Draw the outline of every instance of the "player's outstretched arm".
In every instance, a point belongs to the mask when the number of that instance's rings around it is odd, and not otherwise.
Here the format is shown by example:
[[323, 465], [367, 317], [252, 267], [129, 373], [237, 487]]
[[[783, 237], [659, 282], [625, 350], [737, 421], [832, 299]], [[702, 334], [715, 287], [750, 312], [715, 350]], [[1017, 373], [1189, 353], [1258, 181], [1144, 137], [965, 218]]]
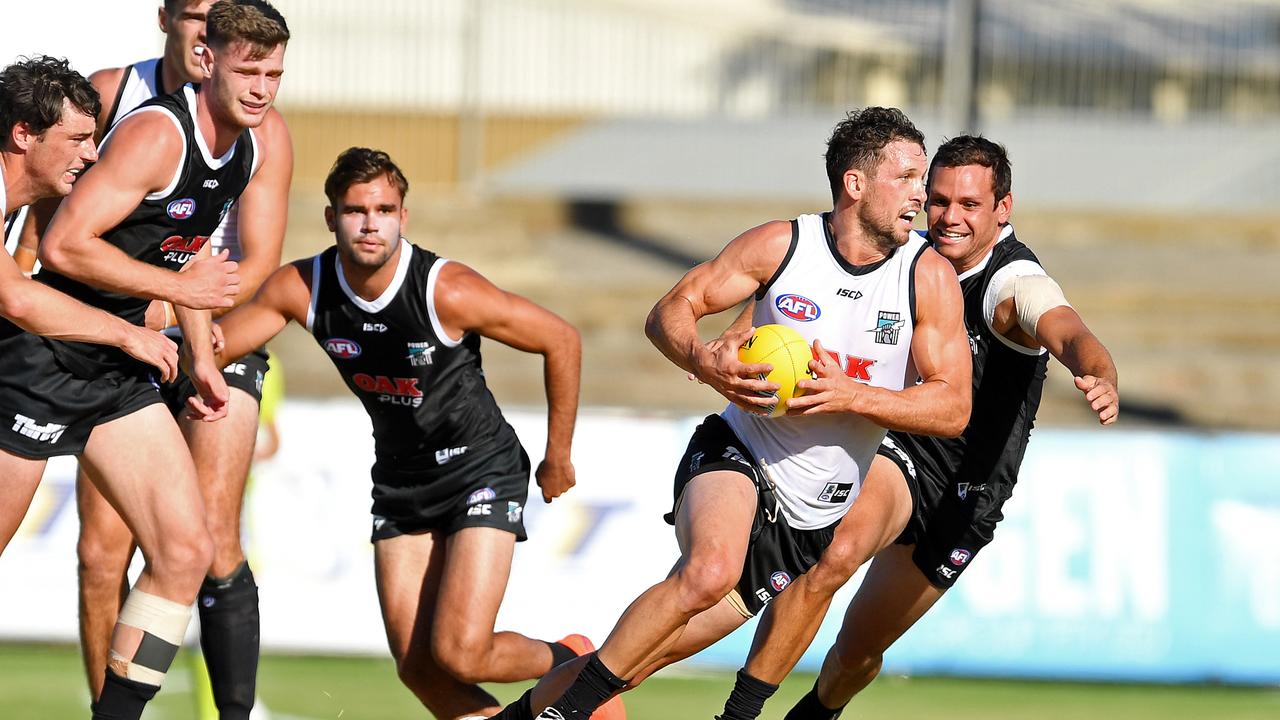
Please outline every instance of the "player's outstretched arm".
[[543, 461], [537, 470], [536, 477], [545, 501], [549, 502], [573, 486], [577, 482], [571, 460], [571, 448], [579, 397], [581, 361], [581, 343], [578, 330], [550, 311], [522, 297], [502, 290], [469, 267], [457, 262], [450, 262], [442, 268], [435, 290], [435, 307], [444, 331], [452, 338], [459, 338], [467, 332], [474, 332], [525, 352], [536, 353], [544, 356], [544, 382], [548, 405], [547, 443]]
[[84, 304], [41, 283], [24, 276], [10, 256], [0, 252], [0, 314], [28, 332], [57, 339], [117, 346], [135, 358], [156, 367], [162, 380], [168, 383], [177, 377], [177, 349], [173, 342], [156, 332], [135, 326], [115, 316]]
[[[293, 169], [293, 152], [290, 134], [283, 118], [277, 110], [271, 109], [260, 128], [256, 130], [261, 163], [237, 201], [238, 233], [241, 252], [238, 269], [240, 277], [240, 293], [234, 298], [237, 304], [248, 301], [267, 277], [279, 267], [287, 222], [288, 195]], [[224, 308], [214, 312], [215, 316], [229, 311]]]
[[1053, 308], [1041, 315], [1035, 328], [1037, 341], [1072, 372], [1076, 386], [1082, 393], [1102, 425], [1112, 424], [1118, 419], [1119, 405], [1117, 369], [1108, 350], [1089, 329], [1074, 309], [1066, 305]]
[[262, 284], [252, 298], [218, 320], [224, 339], [222, 350], [215, 353], [218, 367], [224, 367], [260, 347], [281, 331], [290, 320], [305, 326], [310, 302], [310, 289], [308, 283], [312, 259], [305, 259], [288, 264], [276, 270]]
[[182, 139], [168, 118], [157, 112], [145, 112], [120, 122], [103, 150], [97, 163], [78, 180], [71, 195], [64, 199], [40, 244], [40, 261], [53, 270], [99, 288], [138, 297], [169, 300], [175, 304], [200, 309], [231, 307], [239, 282], [235, 264], [222, 255], [209, 258], [182, 275], [132, 258], [100, 237], [121, 222], [151, 193], [167, 187], [184, 151]]
[[811, 364], [819, 379], [802, 381], [796, 386], [805, 390], [805, 395], [788, 401], [789, 412], [807, 414], [822, 412], [851, 412], [859, 414], [888, 429], [937, 436], [958, 436], [968, 423], [972, 400], [971, 380], [972, 362], [963, 320], [963, 300], [955, 272], [951, 265], [932, 249], [926, 249], [915, 267], [916, 314], [911, 353], [922, 382], [897, 391], [864, 385], [846, 376], [817, 342], [814, 348], [815, 361]]
[[785, 256], [791, 242], [791, 225], [784, 221], [773, 221], [748, 230], [730, 242], [716, 257], [693, 268], [665, 295], [656, 303], [647, 317], [645, 331], [650, 340], [668, 359], [700, 381], [709, 385], [731, 402], [748, 411], [767, 414], [775, 401], [764, 394], [778, 389], [777, 385], [758, 378], [772, 369], [768, 364], [743, 364], [737, 357], [738, 347], [750, 337], [752, 329], [742, 316], [721, 336], [707, 343], [702, 343], [697, 331], [697, 321], [703, 317], [727, 310], [750, 297], [773, 276]]

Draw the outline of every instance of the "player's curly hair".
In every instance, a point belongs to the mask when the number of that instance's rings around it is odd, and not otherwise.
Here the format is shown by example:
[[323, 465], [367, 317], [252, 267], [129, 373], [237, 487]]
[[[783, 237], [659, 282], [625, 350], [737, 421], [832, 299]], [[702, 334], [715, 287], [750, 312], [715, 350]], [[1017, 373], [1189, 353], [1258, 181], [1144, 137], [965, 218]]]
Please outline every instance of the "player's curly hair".
[[290, 33], [283, 15], [266, 0], [220, 0], [209, 7], [206, 19], [206, 41], [210, 47], [218, 49], [236, 41], [248, 43], [256, 49], [256, 55], [267, 56], [276, 46], [289, 42]]
[[0, 71], [0, 132], [4, 133], [0, 146], [6, 144], [13, 127], [23, 122], [38, 136], [62, 120], [65, 99], [82, 113], [96, 119], [101, 109], [100, 95], [86, 78], [71, 68], [67, 60], [44, 55], [22, 58]]
[[828, 142], [825, 157], [827, 173], [834, 203], [838, 200], [843, 190], [845, 173], [852, 168], [871, 174], [881, 161], [884, 148], [892, 142], [904, 140], [924, 146], [924, 136], [900, 109], [873, 106], [849, 112], [844, 119], [836, 125]]
[[930, 165], [930, 178], [935, 167], [957, 167], [969, 165], [977, 165], [990, 168], [992, 172], [993, 197], [997, 202], [1011, 192], [1012, 179], [1011, 164], [1006, 149], [1000, 144], [979, 135], [961, 135], [946, 141], [938, 149]]
[[351, 185], [373, 181], [380, 177], [384, 177], [399, 190], [402, 202], [408, 190], [408, 181], [403, 173], [386, 152], [362, 147], [351, 147], [341, 153], [335, 161], [325, 181], [324, 191], [332, 207], [337, 207], [339, 199]]

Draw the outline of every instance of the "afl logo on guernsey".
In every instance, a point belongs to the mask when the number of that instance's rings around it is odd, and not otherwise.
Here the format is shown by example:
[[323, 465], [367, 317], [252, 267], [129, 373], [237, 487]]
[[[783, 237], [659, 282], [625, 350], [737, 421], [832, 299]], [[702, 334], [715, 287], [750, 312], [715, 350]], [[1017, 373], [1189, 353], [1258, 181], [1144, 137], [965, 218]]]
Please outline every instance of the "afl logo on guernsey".
[[821, 311], [817, 304], [805, 297], [794, 294], [786, 294], [777, 298], [775, 305], [780, 312], [789, 318], [804, 322], [815, 320], [821, 315]]
[[169, 203], [166, 209], [166, 213], [172, 218], [176, 220], [184, 220], [189, 218], [194, 214], [196, 207], [196, 203], [194, 199], [190, 198], [182, 198]]
[[327, 352], [333, 356], [342, 359], [352, 359], [360, 356], [362, 351], [360, 346], [354, 341], [341, 338], [332, 338], [324, 341], [324, 347]]

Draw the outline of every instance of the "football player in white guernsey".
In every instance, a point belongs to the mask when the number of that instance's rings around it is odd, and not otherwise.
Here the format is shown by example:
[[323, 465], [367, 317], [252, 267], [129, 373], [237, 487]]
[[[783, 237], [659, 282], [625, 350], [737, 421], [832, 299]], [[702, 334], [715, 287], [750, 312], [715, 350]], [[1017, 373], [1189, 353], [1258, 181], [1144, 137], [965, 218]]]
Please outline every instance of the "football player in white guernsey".
[[[216, 423], [179, 419], [197, 470], [215, 555], [202, 593], [213, 602], [201, 602], [201, 642], [207, 657], [214, 703], [224, 719], [246, 715], [254, 704], [258, 629], [257, 592], [241, 546], [241, 508], [258, 425], [257, 373], [266, 360], [253, 354], [247, 360], [253, 363], [243, 375], [226, 375], [231, 399], [226, 418]], [[126, 572], [134, 550], [132, 532], [82, 472], [77, 479], [77, 505], [81, 523], [79, 543], [80, 631], [83, 660], [92, 697], [101, 693], [106, 653], [128, 582]], [[249, 299], [267, 275], [279, 266], [286, 221], [293, 159], [290, 134], [282, 116], [273, 106], [256, 131], [260, 145], [270, 148], [262, 165], [209, 241], [215, 251], [227, 248], [242, 281], [236, 303]], [[162, 56], [130, 65], [96, 71], [89, 78], [105, 102], [98, 119], [98, 138], [103, 137], [132, 110], [153, 97], [177, 92], [184, 84], [202, 82], [200, 59], [205, 47], [205, 21], [213, 0], [166, 0], [158, 11], [158, 24], [166, 39]], [[16, 258], [30, 272], [38, 246], [37, 240], [58, 204], [39, 204], [26, 224]], [[158, 329], [177, 325], [172, 304], [157, 299], [148, 310], [147, 325]], [[214, 309], [215, 318], [227, 309]]]
[[[1015, 239], [1009, 221], [1013, 206], [1011, 167], [1003, 147], [982, 137], [960, 136], [943, 143], [933, 161], [928, 178], [928, 236], [960, 276], [969, 308], [966, 316], [974, 354], [975, 378], [993, 376], [995, 381], [973, 387], [973, 425], [966, 427], [961, 440], [914, 439], [912, 435], [894, 433], [875, 458], [868, 480], [897, 487], [916, 486], [916, 507], [890, 513], [865, 528], [854, 527], [852, 511], [819, 562], [770, 611], [777, 616], [762, 624], [746, 673], [778, 683], [807, 649], [834, 593], [869, 559], [871, 565], [845, 615], [843, 626], [812, 689], [787, 715], [788, 720], [834, 720], [847, 703], [878, 676], [885, 651], [936, 603], [992, 535], [1001, 505], [1011, 492], [1039, 400], [1046, 350], [1073, 373], [1075, 385], [1103, 426], [1114, 423], [1118, 415], [1117, 370], [1110, 356], [1026, 247]], [[968, 492], [957, 483], [967, 480]], [[909, 521], [920, 529], [907, 530]]]
[[[92, 130], [95, 115], [100, 109], [98, 98], [92, 87], [63, 60], [42, 56], [17, 62], [0, 71], [0, 126], [5, 132], [0, 144], [0, 214], [5, 215], [44, 197], [58, 197], [67, 194], [84, 168], [98, 158]], [[133, 325], [112, 314], [90, 307], [23, 275], [8, 254], [0, 252], [0, 316], [29, 332], [53, 338], [116, 345], [134, 357], [155, 366], [164, 380], [171, 380], [177, 374], [177, 352], [173, 342], [158, 333]], [[0, 553], [12, 538], [24, 516], [42, 474], [43, 463], [17, 458], [0, 450], [0, 472], [6, 480], [0, 486]], [[48, 88], [38, 99], [32, 89], [39, 83]], [[23, 470], [10, 473], [12, 461], [20, 464]]]
[[[508, 428], [481, 377], [478, 358], [466, 359], [482, 336], [543, 357], [547, 402], [547, 445], [535, 476], [545, 502], [550, 502], [576, 484], [570, 455], [580, 376], [580, 338], [573, 327], [541, 306], [502, 290], [462, 263], [434, 256], [401, 237], [408, 213], [402, 202], [409, 183], [385, 152], [353, 147], [341, 154], [326, 181], [328, 228], [334, 233], [336, 250], [286, 265], [271, 275], [253, 298], [220, 321], [226, 338], [222, 361], [232, 360], [276, 335], [291, 320], [315, 333], [347, 376], [370, 378], [370, 385], [348, 383], [375, 422], [375, 577], [390, 648], [401, 680], [438, 719], [486, 717], [499, 707], [494, 698], [477, 683], [530, 680], [591, 647], [581, 635], [550, 643], [511, 632], [495, 632], [495, 621], [507, 585], [523, 504], [505, 502], [506, 512], [490, 511], [512, 486], [522, 499], [528, 484], [528, 459], [509, 467], [501, 458], [511, 449], [523, 456], [513, 432], [474, 436], [475, 427], [459, 404], [489, 408], [501, 429]], [[477, 461], [453, 471], [430, 467], [441, 463], [439, 456], [425, 466], [412, 452], [397, 452], [397, 439], [422, 448], [444, 436]], [[404, 386], [428, 401], [403, 406], [376, 395], [370, 376], [362, 372], [421, 373], [412, 377], [384, 378], [389, 392]], [[405, 363], [404, 342], [420, 340], [431, 326], [433, 360], [415, 368]], [[379, 466], [389, 457], [410, 488], [379, 485]], [[336, 322], [351, 324], [350, 338], [329, 340], [318, 329]], [[596, 720], [624, 718], [620, 700], [602, 710]]]
[[[151, 105], [119, 121], [105, 141], [101, 158], [59, 208], [40, 243], [40, 259], [47, 269], [81, 283], [113, 292], [172, 303], [183, 332], [187, 374], [196, 391], [187, 401], [193, 418], [207, 424], [228, 415], [228, 389], [220, 367], [214, 363], [210, 311], [232, 307], [241, 282], [226, 249], [214, 255], [206, 236], [168, 238], [158, 247], [162, 254], [173, 240], [166, 263], [186, 263], [182, 273], [135, 259], [101, 238], [104, 233], [125, 233], [116, 226], [147, 203], [194, 182], [190, 193], [224, 193], [269, 179], [286, 147], [274, 147], [254, 132], [268, 117], [281, 79], [288, 31], [281, 14], [263, 0], [224, 0], [210, 7], [207, 22], [208, 45], [199, 58], [202, 80], [198, 90], [188, 86], [167, 106]], [[162, 680], [173, 655], [148, 651], [151, 637], [167, 646], [179, 643], [192, 604], [215, 560], [208, 521], [239, 515], [237, 508], [206, 516], [206, 503], [226, 502], [238, 508], [240, 496], [204, 498], [184, 436], [165, 407], [147, 407], [95, 428], [88, 447], [112, 448], [86, 464], [95, 483], [127, 523], [149, 564], [121, 607], [111, 640], [104, 683], [94, 709], [104, 717], [137, 717]], [[176, 221], [210, 209], [191, 201], [176, 201], [164, 212]], [[197, 179], [212, 173], [227, 179], [222, 187]], [[284, 201], [262, 210], [282, 214]], [[132, 486], [123, 494], [119, 486], [127, 476]]]
[[[815, 561], [848, 506], [878, 508], [905, 490], [862, 481], [886, 427], [945, 435], [959, 433], [969, 418], [970, 361], [963, 327], [959, 287], [952, 267], [910, 231], [924, 201], [925, 152], [921, 133], [896, 109], [866, 108], [838, 123], [828, 144], [827, 165], [835, 209], [828, 213], [766, 223], [735, 238], [713, 259], [693, 268], [654, 307], [645, 326], [650, 339], [671, 361], [721, 393], [731, 404], [721, 415], [711, 415], [695, 433], [677, 473], [673, 516], [681, 557], [669, 575], [630, 605], [596, 655], [560, 666], [498, 718], [584, 718], [611, 694], [634, 687], [660, 667], [697, 652], [741, 625]], [[736, 352], [752, 330], [734, 330], [707, 344], [699, 339], [695, 323], [704, 316], [725, 311], [752, 297], [770, 299], [757, 305], [754, 321], [787, 323], [813, 343], [815, 379], [800, 383], [806, 395], [789, 400], [787, 416], [767, 419], [777, 386], [759, 379], [769, 366], [741, 364]], [[769, 690], [765, 683], [740, 676], [755, 698]]]

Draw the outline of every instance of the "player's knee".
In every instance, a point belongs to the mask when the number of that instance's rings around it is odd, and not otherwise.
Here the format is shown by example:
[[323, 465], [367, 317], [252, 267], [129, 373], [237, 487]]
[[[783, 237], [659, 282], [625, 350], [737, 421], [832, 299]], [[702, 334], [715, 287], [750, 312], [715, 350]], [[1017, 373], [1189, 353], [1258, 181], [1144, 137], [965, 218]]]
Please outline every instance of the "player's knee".
[[865, 552], [855, 543], [840, 543], [829, 546], [824, 552], [820, 560], [808, 573], [810, 577], [808, 586], [811, 590], [828, 593], [834, 592], [844, 585], [856, 572], [865, 560]]
[[477, 684], [492, 679], [487, 676], [489, 655], [492, 648], [491, 642], [478, 642], [456, 637], [449, 637], [443, 633], [438, 633], [432, 640], [432, 652], [435, 662], [451, 676], [465, 684]]
[[77, 554], [80, 578], [83, 583], [93, 585], [104, 583], [118, 585], [126, 571], [133, 548], [131, 538], [127, 537], [122, 539], [111, 536], [82, 533], [77, 544]]
[[154, 553], [150, 553], [148, 559], [157, 574], [173, 578], [190, 579], [194, 581], [193, 587], [198, 587], [210, 568], [213, 556], [213, 543], [208, 531], [202, 526], [166, 535], [160, 540]]
[[691, 558], [674, 576], [680, 590], [680, 602], [682, 610], [688, 613], [697, 613], [712, 607], [732, 591], [739, 579], [741, 570], [741, 560], [735, 562], [722, 553], [709, 553], [697, 557]]
[[856, 681], [859, 687], [863, 687], [877, 677], [880, 672], [883, 662], [883, 654], [867, 652], [850, 648], [840, 648], [838, 644], [833, 650], [837, 656], [837, 663], [841, 677], [847, 682]]

